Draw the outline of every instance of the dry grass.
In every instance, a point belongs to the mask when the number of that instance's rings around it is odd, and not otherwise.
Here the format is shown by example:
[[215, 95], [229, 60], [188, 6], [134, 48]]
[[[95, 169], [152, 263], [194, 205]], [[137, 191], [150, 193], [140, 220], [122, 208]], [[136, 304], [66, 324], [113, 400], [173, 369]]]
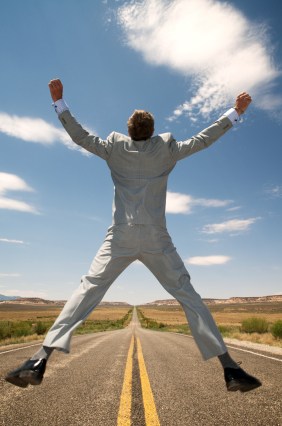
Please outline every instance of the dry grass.
[[56, 318], [62, 309], [62, 307], [56, 307], [48, 305], [39, 306], [37, 305], [8, 304], [7, 304], [1, 302], [0, 307], [0, 320], [13, 321], [17, 320], [22, 321], [51, 320]]
[[[218, 305], [208, 305], [209, 308], [217, 324], [228, 325], [241, 325], [241, 322], [246, 319], [254, 316], [258, 316], [267, 320], [267, 322], [272, 323], [282, 318], [282, 302], [270, 304], [244, 304], [242, 307], [242, 304]], [[186, 323], [186, 317], [181, 306], [148, 306], [144, 305], [139, 307], [144, 315], [156, 321], [171, 325]]]
[[[53, 305], [41, 305], [43, 306], [35, 305], [11, 304], [0, 303], [0, 320], [13, 321], [17, 320], [28, 321], [51, 321], [55, 320], [61, 311], [63, 306], [54, 307]], [[98, 306], [90, 315], [88, 318], [90, 320], [117, 320], [123, 318], [128, 311], [130, 307], [124, 306], [107, 307], [102, 306]]]
[[174, 325], [183, 324], [187, 322], [186, 317], [181, 307], [177, 308], [179, 309], [171, 310], [172, 309], [164, 310], [162, 307], [161, 309], [157, 307], [147, 307], [142, 306], [140, 309], [145, 317], [146, 317], [158, 322], [161, 322], [168, 325]]
[[268, 313], [268, 314], [252, 314], [244, 312], [232, 313], [215, 312], [211, 312], [215, 320], [218, 324], [231, 325], [241, 325], [241, 322], [253, 316], [256, 316], [260, 318], [264, 318], [267, 322], [272, 323], [273, 323], [277, 320], [281, 319], [282, 314], [273, 313], [273, 314]]
[[270, 332], [261, 334], [257, 333], [245, 333], [235, 332], [229, 337], [243, 341], [245, 341], [262, 344], [275, 346], [280, 347], [282, 348], [282, 341], [274, 338]]
[[[230, 326], [230, 331], [226, 336], [241, 340], [277, 346], [282, 348], [282, 341], [274, 338], [270, 332], [261, 334], [255, 333], [241, 333], [239, 329], [243, 320], [252, 317], [264, 318], [270, 325], [282, 318], [282, 302], [274, 302], [272, 303], [241, 304], [219, 305], [210, 305], [208, 306], [218, 326]], [[186, 317], [181, 307], [182, 306], [148, 306], [144, 305], [139, 307], [144, 316], [154, 321], [170, 326], [176, 327], [187, 323]]]
[[268, 302], [266, 303], [255, 303], [220, 305], [210, 305], [208, 306], [211, 311], [213, 316], [215, 320], [218, 324], [225, 324], [240, 325], [242, 321], [248, 318], [253, 317], [258, 317], [263, 318], [269, 323], [273, 323], [278, 320], [282, 318], [282, 302]]
[[[36, 305], [10, 304], [1, 303], [0, 306], [0, 321], [30, 321], [34, 323], [40, 321], [40, 322], [49, 324], [48, 327], [53, 323], [61, 311], [63, 306], [54, 307], [53, 305], [44, 305], [40, 306]], [[86, 322], [88, 324], [92, 321], [98, 322], [97, 331], [101, 331], [99, 328], [99, 323], [101, 320], [102, 326], [106, 327], [110, 322], [114, 322], [123, 319], [130, 309], [130, 306], [116, 306], [112, 307], [108, 306], [98, 306], [89, 316]], [[0, 344], [1, 348], [10, 344], [27, 343], [35, 341], [42, 341], [45, 336], [34, 334], [26, 336], [13, 337], [1, 339]], [[88, 331], [86, 326], [86, 329], [79, 332], [92, 332], [96, 331], [92, 327]], [[109, 329], [113, 327], [111, 323]], [[128, 320], [132, 317], [130, 316]]]
[[31, 334], [33, 335], [17, 337], [2, 339], [0, 343], [1, 350], [5, 348], [7, 346], [13, 344], [28, 343], [32, 343], [38, 341], [43, 341], [44, 337], [45, 336], [40, 336], [36, 334]]
[[90, 320], [117, 320], [121, 319], [126, 315], [130, 308], [129, 306], [106, 307], [101, 306], [103, 307], [98, 307], [92, 312], [88, 318]]

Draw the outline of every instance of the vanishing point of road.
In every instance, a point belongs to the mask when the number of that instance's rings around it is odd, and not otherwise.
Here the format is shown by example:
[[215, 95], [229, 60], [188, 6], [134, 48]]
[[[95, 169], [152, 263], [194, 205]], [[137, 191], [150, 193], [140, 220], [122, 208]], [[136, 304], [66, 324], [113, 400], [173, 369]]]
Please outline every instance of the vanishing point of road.
[[282, 356], [231, 346], [230, 353], [238, 361], [242, 361], [242, 367], [262, 381], [264, 386], [245, 394], [238, 392], [226, 392], [222, 369], [217, 359], [204, 362], [192, 338], [188, 336], [142, 329], [134, 311], [132, 320], [129, 326], [122, 330], [97, 333], [74, 337], [72, 341], [72, 351], [68, 355], [55, 351], [49, 361], [43, 381], [40, 386], [16, 387], [6, 382], [3, 377], [6, 372], [18, 366], [34, 353], [39, 344], [14, 345], [0, 349], [0, 425], [9, 426], [155, 426], [275, 426], [282, 425], [281, 392], [282, 374]]

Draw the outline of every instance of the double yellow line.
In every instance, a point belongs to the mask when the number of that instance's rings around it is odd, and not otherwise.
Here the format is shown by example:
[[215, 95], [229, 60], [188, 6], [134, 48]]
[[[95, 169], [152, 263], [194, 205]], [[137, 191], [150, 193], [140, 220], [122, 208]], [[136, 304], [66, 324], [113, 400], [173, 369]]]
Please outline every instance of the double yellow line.
[[[143, 402], [145, 416], [146, 426], [160, 426], [160, 424], [148, 375], [139, 338], [137, 338], [137, 355], [139, 367], [141, 383]], [[117, 426], [131, 426], [131, 416], [132, 394], [132, 377], [133, 367], [134, 337], [132, 334], [131, 342], [128, 353], [123, 385], [118, 416]]]

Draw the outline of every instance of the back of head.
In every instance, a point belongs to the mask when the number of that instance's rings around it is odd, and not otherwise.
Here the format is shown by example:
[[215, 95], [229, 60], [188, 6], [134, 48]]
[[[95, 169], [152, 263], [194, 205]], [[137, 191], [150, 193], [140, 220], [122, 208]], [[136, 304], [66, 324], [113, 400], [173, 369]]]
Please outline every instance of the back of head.
[[153, 115], [149, 112], [142, 110], [135, 110], [129, 118], [127, 123], [128, 127], [128, 133], [131, 139], [138, 141], [139, 140], [144, 140], [149, 139], [153, 135], [154, 129], [154, 119]]

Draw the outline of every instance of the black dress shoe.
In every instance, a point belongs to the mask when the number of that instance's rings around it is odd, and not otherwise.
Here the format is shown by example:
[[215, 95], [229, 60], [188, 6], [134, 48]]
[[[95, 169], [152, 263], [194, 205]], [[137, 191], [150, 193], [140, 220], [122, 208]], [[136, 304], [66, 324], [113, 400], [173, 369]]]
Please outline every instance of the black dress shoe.
[[246, 373], [243, 369], [239, 368], [238, 369], [234, 368], [225, 368], [224, 371], [224, 377], [226, 382], [226, 386], [228, 391], [235, 391], [239, 390], [242, 392], [247, 392], [252, 390], [261, 386], [262, 384], [259, 380], [252, 376]]
[[23, 365], [16, 369], [9, 372], [5, 378], [6, 381], [20, 387], [26, 387], [30, 384], [33, 385], [37, 385], [41, 384], [46, 367], [46, 359], [30, 360], [26, 361]]

